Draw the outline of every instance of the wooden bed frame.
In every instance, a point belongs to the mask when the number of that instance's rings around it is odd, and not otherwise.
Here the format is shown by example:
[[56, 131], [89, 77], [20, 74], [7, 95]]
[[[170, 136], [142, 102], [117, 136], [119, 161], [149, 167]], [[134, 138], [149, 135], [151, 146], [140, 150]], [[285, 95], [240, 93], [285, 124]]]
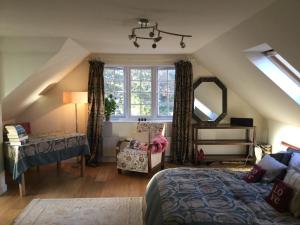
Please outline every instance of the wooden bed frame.
[[280, 143], [284, 146], [292, 148], [296, 150], [299, 150], [300, 152], [300, 147], [295, 146], [283, 141]]

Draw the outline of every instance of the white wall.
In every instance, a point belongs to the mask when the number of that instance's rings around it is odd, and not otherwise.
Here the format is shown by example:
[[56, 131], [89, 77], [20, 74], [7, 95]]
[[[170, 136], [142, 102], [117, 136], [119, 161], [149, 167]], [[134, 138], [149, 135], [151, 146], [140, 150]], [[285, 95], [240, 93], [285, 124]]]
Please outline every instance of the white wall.
[[[243, 22], [234, 28], [208, 44], [193, 55], [207, 68], [221, 79], [229, 89], [234, 90], [237, 95], [259, 112], [262, 116], [271, 120], [278, 121], [283, 124], [288, 124], [297, 128], [300, 126], [300, 107], [286, 94], [249, 61], [244, 52], [247, 49], [265, 43], [269, 44], [297, 69], [300, 70], [300, 28], [300, 16], [299, 12], [300, 6], [300, 1], [294, 0], [279, 0], [249, 19]], [[269, 130], [269, 141], [273, 142], [275, 133]], [[270, 130], [274, 130], [269, 122]]]
[[[87, 91], [88, 75], [89, 64], [87, 58], [64, 78], [60, 82], [26, 110], [17, 119], [17, 121], [30, 121], [31, 123], [33, 134], [64, 132], [71, 132], [75, 131], [75, 120], [74, 105], [70, 104], [66, 105], [62, 105], [62, 95], [63, 91]], [[107, 64], [130, 65], [170, 65], [180, 59], [190, 58], [193, 64], [194, 76], [194, 81], [201, 76], [213, 75], [194, 59], [187, 56], [179, 55], [134, 55], [112, 54], [96, 54], [88, 58], [99, 58]], [[130, 122], [116, 122], [112, 123], [105, 123], [104, 138], [104, 156], [109, 160], [113, 159], [115, 144], [120, 137], [142, 137], [136, 131], [136, 123]], [[257, 125], [262, 129], [264, 125], [264, 119], [253, 109], [233, 92], [228, 89], [228, 117], [223, 121], [228, 122], [230, 116], [243, 117], [254, 117]], [[82, 105], [78, 107], [79, 119], [79, 129], [82, 133], [86, 131], [87, 115], [87, 105]], [[167, 136], [170, 141], [171, 131], [171, 124], [167, 122]], [[220, 135], [231, 136], [226, 134], [211, 133], [207, 135], [213, 138]], [[237, 149], [226, 149], [226, 153], [230, 153], [230, 151], [236, 152]], [[264, 138], [260, 131], [259, 135]], [[221, 147], [218, 151], [222, 151]]]
[[268, 125], [269, 143], [272, 144], [272, 151], [274, 152], [278, 152], [285, 149], [287, 148], [283, 146], [281, 144], [282, 140], [283, 141], [295, 146], [299, 146], [300, 148], [300, 127], [298, 127], [284, 123], [277, 121], [272, 120], [268, 120]]

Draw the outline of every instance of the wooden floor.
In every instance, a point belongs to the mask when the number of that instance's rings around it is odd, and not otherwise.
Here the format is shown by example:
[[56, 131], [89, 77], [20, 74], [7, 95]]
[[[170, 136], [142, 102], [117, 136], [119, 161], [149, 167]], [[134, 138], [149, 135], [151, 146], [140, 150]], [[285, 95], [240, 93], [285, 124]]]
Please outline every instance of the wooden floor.
[[[64, 162], [61, 169], [57, 172], [56, 165], [49, 165], [41, 167], [39, 172], [33, 169], [32, 169], [26, 173], [26, 181], [27, 195], [21, 199], [19, 195], [18, 185], [8, 179], [8, 192], [0, 196], [0, 225], [11, 224], [16, 217], [31, 200], [35, 198], [71, 198], [94, 197], [140, 197], [144, 195], [146, 186], [150, 178], [142, 174], [126, 172], [128, 173], [118, 174], [117, 172], [115, 163], [105, 163], [98, 167], [87, 167], [85, 177], [80, 177], [80, 168], [76, 168], [77, 164], [73, 162]], [[173, 167], [175, 166], [167, 163], [167, 167]]]

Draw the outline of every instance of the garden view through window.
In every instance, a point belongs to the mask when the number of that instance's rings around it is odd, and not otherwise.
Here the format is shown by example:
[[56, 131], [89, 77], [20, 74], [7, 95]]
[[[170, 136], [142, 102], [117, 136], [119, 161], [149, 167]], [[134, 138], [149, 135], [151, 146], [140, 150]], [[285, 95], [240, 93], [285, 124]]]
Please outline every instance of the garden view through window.
[[143, 67], [129, 67], [125, 66], [121, 67], [113, 66], [104, 68], [104, 75], [105, 97], [109, 96], [111, 93], [115, 98], [118, 106], [116, 111], [113, 116], [114, 119], [132, 119], [140, 117], [151, 119], [159, 119], [163, 118], [170, 119], [173, 115], [174, 96], [175, 84], [175, 68], [172, 66], [165, 67], [161, 66]]

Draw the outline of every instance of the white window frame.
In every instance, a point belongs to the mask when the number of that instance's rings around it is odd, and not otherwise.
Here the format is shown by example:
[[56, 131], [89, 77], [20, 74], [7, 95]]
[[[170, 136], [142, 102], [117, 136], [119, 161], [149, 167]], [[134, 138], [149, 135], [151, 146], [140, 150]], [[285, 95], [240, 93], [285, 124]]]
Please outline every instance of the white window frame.
[[[165, 121], [167, 122], [172, 121], [172, 116], [158, 116], [158, 78], [157, 73], [158, 75], [158, 69], [164, 68], [171, 69], [175, 69], [175, 65], [124, 65], [112, 64], [108, 64], [104, 66], [106, 67], [104, 68], [123, 68], [124, 70], [124, 77], [125, 75], [124, 84], [125, 89], [124, 102], [124, 116], [112, 116], [111, 118], [113, 122], [118, 122], [116, 121], [124, 122], [129, 121], [135, 122], [140, 118], [145, 118], [148, 120], [154, 120]], [[131, 88], [130, 73], [130, 69], [151, 69], [152, 74], [151, 87], [152, 91], [151, 92], [151, 116], [131, 116]]]
[[[164, 120], [162, 119], [167, 119], [165, 120], [172, 118], [172, 116], [163, 116], [159, 115], [159, 90], [158, 83], [159, 85], [158, 76], [158, 70], [161, 69], [165, 69], [169, 70], [174, 69], [175, 71], [175, 66], [170, 66], [170, 65], [168, 66], [157, 66], [156, 69], [156, 86], [155, 84], [156, 88], [156, 92], [155, 96], [156, 100], [156, 113], [155, 113], [157, 117], [158, 118]], [[175, 94], [175, 86], [174, 88], [174, 96]], [[167, 79], [167, 84], [168, 82], [168, 77]]]
[[122, 116], [116, 115], [111, 115], [111, 118], [118, 119], [125, 119], [126, 117], [126, 112], [127, 108], [126, 101], [127, 95], [126, 97], [127, 93], [127, 87], [126, 82], [127, 84], [126, 74], [126, 70], [124, 69], [127, 69], [123, 66], [112, 65], [108, 65], [104, 67], [104, 71], [106, 69], [115, 69], [113, 70], [119, 69], [123, 69], [124, 73], [124, 114]]
[[[153, 94], [153, 67], [149, 66], [132, 66], [128, 67], [128, 76], [127, 74], [128, 80], [128, 94], [129, 92], [128, 101], [128, 110], [129, 118], [134, 118], [132, 119], [136, 120], [139, 118], [145, 118], [148, 120], [153, 118], [153, 101], [154, 103]], [[131, 114], [131, 70], [133, 69], [139, 69], [141, 70], [146, 69], [144, 70], [150, 69], [151, 71], [151, 115], [149, 116], [135, 116]]]

